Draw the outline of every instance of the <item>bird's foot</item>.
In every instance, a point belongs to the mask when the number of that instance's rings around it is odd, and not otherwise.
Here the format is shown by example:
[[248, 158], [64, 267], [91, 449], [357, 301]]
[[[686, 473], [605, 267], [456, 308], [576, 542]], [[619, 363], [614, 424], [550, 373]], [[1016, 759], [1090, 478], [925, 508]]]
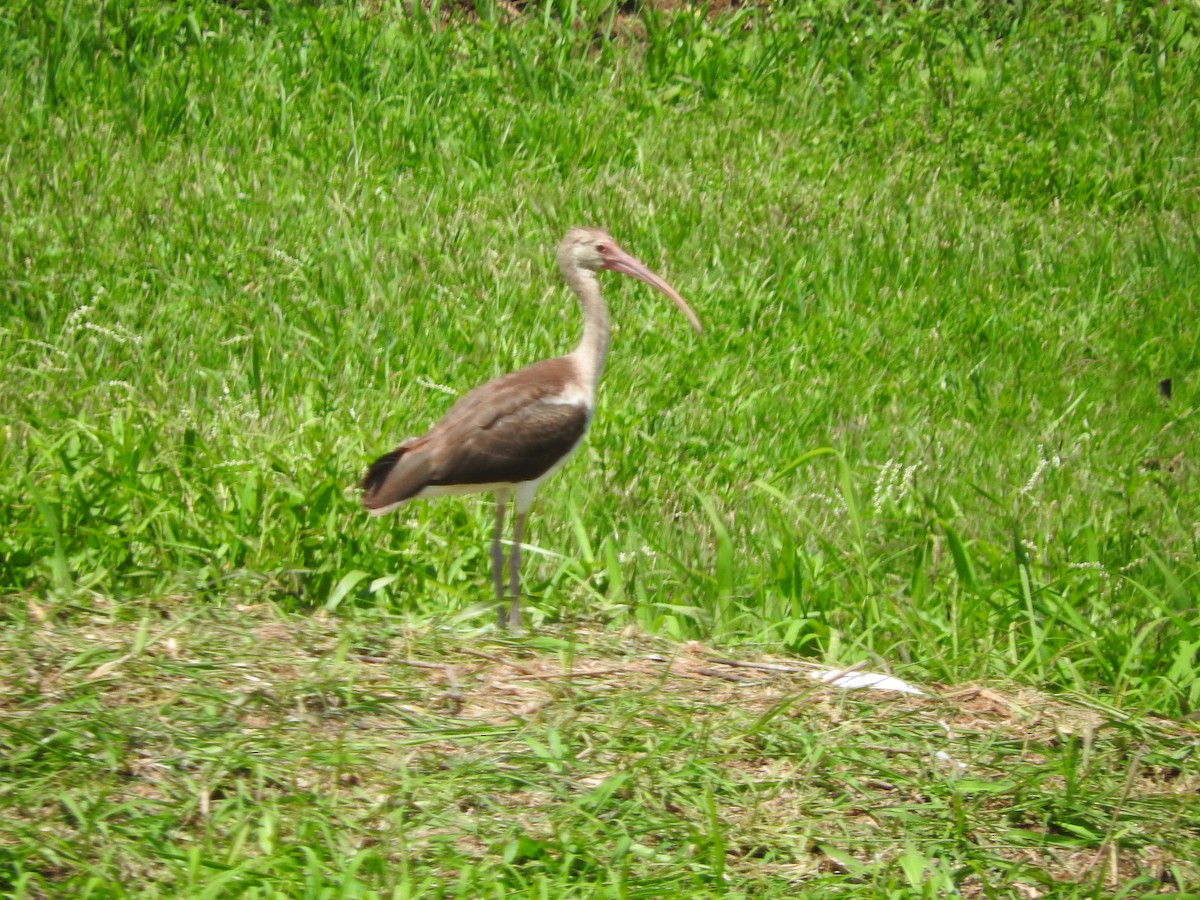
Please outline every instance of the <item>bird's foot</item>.
[[502, 603], [498, 608], [498, 612], [497, 623], [500, 630], [510, 630], [516, 632], [521, 630], [520, 617], [520, 598], [514, 596], [507, 605]]

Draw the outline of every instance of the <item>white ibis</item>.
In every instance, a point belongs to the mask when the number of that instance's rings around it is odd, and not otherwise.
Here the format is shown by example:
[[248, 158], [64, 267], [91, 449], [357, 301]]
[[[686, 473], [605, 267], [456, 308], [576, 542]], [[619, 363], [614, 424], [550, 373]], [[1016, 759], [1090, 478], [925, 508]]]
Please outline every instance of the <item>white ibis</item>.
[[[608, 311], [600, 293], [595, 272], [606, 269], [630, 274], [662, 292], [675, 303], [698, 333], [701, 323], [680, 295], [658, 275], [622, 249], [603, 230], [576, 228], [568, 232], [557, 249], [558, 268], [578, 297], [584, 320], [583, 339], [569, 355], [539, 362], [486, 383], [463, 396], [426, 434], [406, 440], [371, 465], [361, 483], [363, 504], [372, 515], [382, 515], [415, 498], [492, 491], [497, 502], [491, 556], [500, 627], [520, 628], [519, 578], [520, 552], [525, 523], [536, 490], [543, 481], [564, 464], [584, 436], [594, 411], [595, 394], [609, 345], [610, 327]], [[515, 523], [509, 563], [509, 608], [504, 606], [502, 533], [508, 498], [515, 497]]]

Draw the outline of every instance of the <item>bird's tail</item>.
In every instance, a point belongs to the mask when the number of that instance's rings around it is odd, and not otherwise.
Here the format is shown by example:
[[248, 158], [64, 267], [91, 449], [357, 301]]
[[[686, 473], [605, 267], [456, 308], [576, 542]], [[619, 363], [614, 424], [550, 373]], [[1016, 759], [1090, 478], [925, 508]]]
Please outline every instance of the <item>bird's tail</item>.
[[392, 510], [421, 491], [428, 483], [431, 471], [430, 453], [411, 447], [407, 442], [372, 462], [360, 484], [362, 491], [361, 501], [365, 508], [374, 515], [381, 515]]

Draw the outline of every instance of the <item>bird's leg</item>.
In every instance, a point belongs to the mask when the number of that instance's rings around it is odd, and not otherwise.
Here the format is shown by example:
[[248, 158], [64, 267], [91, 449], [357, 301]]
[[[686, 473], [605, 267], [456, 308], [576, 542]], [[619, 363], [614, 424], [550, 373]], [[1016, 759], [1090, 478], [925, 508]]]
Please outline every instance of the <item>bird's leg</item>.
[[506, 624], [506, 615], [503, 603], [504, 597], [503, 567], [504, 557], [502, 546], [503, 527], [508, 496], [498, 492], [496, 496], [496, 507], [494, 532], [491, 553], [493, 572], [493, 580], [498, 608], [498, 625], [502, 630]]
[[[514, 630], [520, 630], [520, 570], [521, 548], [524, 528], [528, 512], [519, 510], [515, 514], [513, 541], [509, 562], [510, 604], [508, 614], [508, 626]], [[503, 617], [503, 606], [500, 613]]]

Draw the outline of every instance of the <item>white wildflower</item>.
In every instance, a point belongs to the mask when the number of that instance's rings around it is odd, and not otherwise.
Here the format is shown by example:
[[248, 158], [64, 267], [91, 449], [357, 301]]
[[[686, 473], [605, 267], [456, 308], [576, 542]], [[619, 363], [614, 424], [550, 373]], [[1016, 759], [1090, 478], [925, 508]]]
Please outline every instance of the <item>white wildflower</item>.
[[417, 384], [428, 389], [436, 390], [451, 396], [457, 396], [458, 392], [453, 388], [421, 377], [414, 378]]
[[67, 355], [65, 351], [58, 347], [50, 343], [38, 340], [28, 339], [23, 342], [29, 345], [36, 347], [55, 353], [62, 355]]
[[1123, 574], [1144, 564], [1147, 560], [1148, 556], [1145, 555], [1133, 560], [1119, 568], [1118, 571]]
[[95, 306], [90, 304], [77, 307], [68, 317], [63, 328], [65, 336], [73, 336], [82, 331], [88, 331], [122, 344], [127, 343], [139, 344], [143, 343], [143, 338], [118, 324], [108, 327], [93, 322], [88, 320], [89, 315], [95, 310]]
[[1022, 496], [1032, 492], [1047, 468], [1059, 468], [1062, 464], [1062, 458], [1056, 453], [1052, 458], [1047, 458], [1044, 444], [1038, 444], [1038, 451], [1039, 461], [1033, 473], [1019, 492]]
[[275, 258], [289, 263], [298, 268], [302, 268], [304, 264], [299, 260], [285, 252], [276, 248], [268, 248], [268, 254]]
[[895, 478], [895, 472], [900, 467], [890, 458], [881, 468], [875, 484], [873, 498], [873, 507], [877, 515], [881, 513], [884, 503], [890, 498]]
[[873, 507], [877, 515], [881, 513], [884, 505], [890, 500], [900, 504], [913, 490], [915, 473], [924, 466], [920, 463], [916, 463], [905, 466], [890, 458], [881, 469], [875, 484], [873, 499]]
[[92, 305], [83, 305], [75, 309], [68, 317], [64, 325], [64, 330], [67, 335], [73, 335], [81, 326], [84, 321], [94, 308]]

